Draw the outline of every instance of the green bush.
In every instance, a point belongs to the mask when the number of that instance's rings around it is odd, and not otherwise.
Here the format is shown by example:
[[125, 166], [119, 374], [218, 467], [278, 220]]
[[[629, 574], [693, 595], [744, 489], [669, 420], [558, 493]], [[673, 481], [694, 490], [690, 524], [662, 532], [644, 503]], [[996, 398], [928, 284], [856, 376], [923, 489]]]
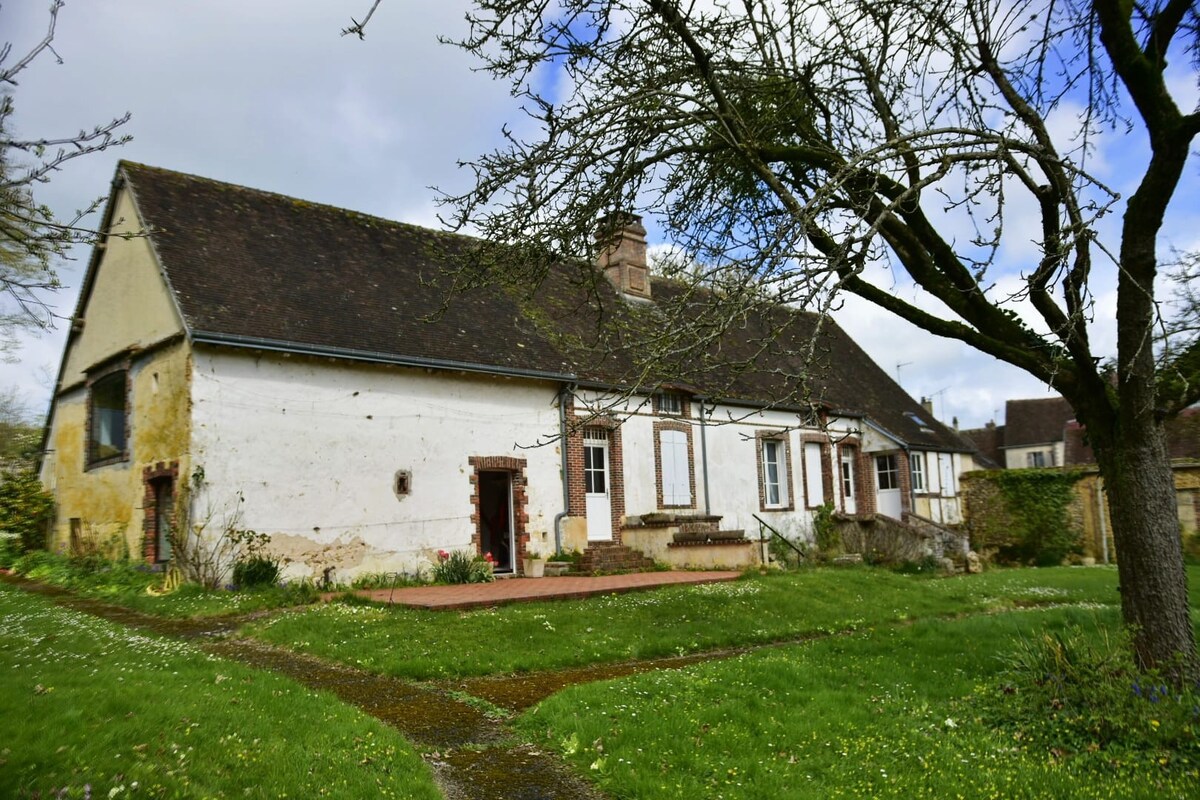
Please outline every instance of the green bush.
[[491, 562], [475, 554], [460, 550], [449, 552], [443, 550], [438, 552], [436, 562], [433, 568], [433, 579], [435, 583], [454, 584], [481, 583], [495, 580]]
[[22, 550], [20, 538], [19, 534], [0, 532], [0, 569], [9, 569], [15, 561], [21, 554]]
[[1200, 531], [1183, 536], [1183, 548], [1185, 563], [1196, 565], [1200, 565]]
[[233, 571], [233, 581], [236, 586], [242, 588], [251, 588], [272, 585], [278, 582], [280, 574], [280, 565], [278, 560], [261, 554], [254, 554], [239, 560], [235, 563]]
[[1133, 665], [1127, 640], [1100, 631], [1090, 634], [1075, 626], [1058, 631], [1049, 631], [1024, 642], [1006, 659], [1007, 667], [1001, 685], [978, 690], [985, 721], [993, 727], [1010, 730], [1014, 740], [1050, 753], [1095, 756], [1109, 763], [1123, 763], [1131, 768], [1140, 763], [1154, 770], [1169, 763], [1186, 771], [1200, 769], [1200, 685], [1174, 686], [1159, 674], [1139, 672]]
[[834, 507], [831, 502], [827, 502], [816, 509], [813, 519], [815, 538], [818, 550], [823, 554], [831, 556], [841, 552], [841, 540], [834, 517]]
[[54, 498], [44, 490], [38, 476], [31, 470], [5, 474], [0, 480], [0, 531], [17, 534], [20, 538], [21, 552], [45, 548], [47, 531], [54, 512]]

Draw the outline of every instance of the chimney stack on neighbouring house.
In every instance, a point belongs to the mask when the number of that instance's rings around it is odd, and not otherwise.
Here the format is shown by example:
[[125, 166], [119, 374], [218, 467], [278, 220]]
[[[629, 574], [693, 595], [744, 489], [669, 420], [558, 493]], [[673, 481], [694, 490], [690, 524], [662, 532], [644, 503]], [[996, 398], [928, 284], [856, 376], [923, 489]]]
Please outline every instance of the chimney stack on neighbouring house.
[[934, 409], [933, 398], [929, 398], [922, 396], [921, 401], [921, 406], [924, 408], [931, 418], [934, 416]]
[[642, 224], [640, 216], [625, 212], [615, 212], [602, 217], [599, 221], [596, 239], [598, 246], [597, 265], [619, 292], [634, 297], [650, 299], [651, 291], [647, 261], [646, 231]]

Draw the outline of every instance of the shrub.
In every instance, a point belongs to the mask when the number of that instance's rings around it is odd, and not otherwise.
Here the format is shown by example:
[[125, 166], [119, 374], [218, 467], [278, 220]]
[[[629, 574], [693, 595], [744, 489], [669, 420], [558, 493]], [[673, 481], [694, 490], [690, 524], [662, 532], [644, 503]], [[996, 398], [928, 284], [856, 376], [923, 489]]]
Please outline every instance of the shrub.
[[1200, 686], [1174, 687], [1160, 674], [1140, 672], [1134, 667], [1127, 642], [1101, 631], [1093, 636], [1074, 626], [1061, 631], [1049, 631], [1024, 642], [1006, 659], [1007, 667], [1001, 686], [978, 690], [986, 724], [1012, 731], [1013, 738], [1058, 757], [1098, 758], [1107, 763], [1142, 764], [1154, 770], [1169, 762], [1186, 770], [1200, 768]]
[[0, 532], [0, 569], [9, 569], [21, 554], [22, 548], [19, 534]]
[[433, 567], [433, 578], [435, 582], [449, 584], [483, 583], [494, 580], [493, 566], [491, 560], [466, 551], [458, 550], [451, 552], [442, 550], [437, 552], [437, 561]]
[[242, 588], [249, 588], [272, 585], [278, 582], [280, 574], [280, 565], [278, 560], [262, 554], [254, 554], [236, 561], [233, 570], [233, 580], [236, 585]]
[[792, 568], [800, 566], [807, 558], [809, 544], [801, 539], [783, 538], [773, 535], [768, 540], [767, 547], [771, 562], [783, 568]]
[[54, 512], [54, 498], [43, 489], [40, 480], [32, 470], [4, 474], [0, 482], [0, 531], [17, 534], [20, 540], [21, 552], [37, 549], [44, 549], [48, 528]]
[[1200, 532], [1194, 532], [1189, 535], [1185, 535], [1183, 541], [1183, 550], [1186, 563], [1194, 565], [1200, 565]]
[[816, 544], [821, 553], [828, 555], [834, 555], [841, 551], [841, 539], [834, 516], [834, 505], [830, 502], [826, 502], [816, 509], [813, 518], [813, 522]]

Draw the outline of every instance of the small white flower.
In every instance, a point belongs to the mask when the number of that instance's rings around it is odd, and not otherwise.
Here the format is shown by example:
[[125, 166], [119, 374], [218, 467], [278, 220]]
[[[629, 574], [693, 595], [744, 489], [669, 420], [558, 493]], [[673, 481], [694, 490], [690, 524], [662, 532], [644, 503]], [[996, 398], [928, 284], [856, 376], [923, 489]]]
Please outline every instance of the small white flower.
[[958, 727], [957, 723], [951, 718], [947, 718], [944, 722], [945, 727], [953, 729]]

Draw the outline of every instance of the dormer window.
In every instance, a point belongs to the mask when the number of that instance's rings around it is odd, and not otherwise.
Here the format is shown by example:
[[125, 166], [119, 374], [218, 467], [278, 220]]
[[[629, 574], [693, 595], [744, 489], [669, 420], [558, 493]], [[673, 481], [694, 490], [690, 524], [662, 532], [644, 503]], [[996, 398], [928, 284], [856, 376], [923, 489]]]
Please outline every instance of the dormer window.
[[655, 412], [661, 415], [672, 416], [682, 416], [683, 412], [683, 399], [681, 394], [669, 392], [660, 392], [655, 397]]

